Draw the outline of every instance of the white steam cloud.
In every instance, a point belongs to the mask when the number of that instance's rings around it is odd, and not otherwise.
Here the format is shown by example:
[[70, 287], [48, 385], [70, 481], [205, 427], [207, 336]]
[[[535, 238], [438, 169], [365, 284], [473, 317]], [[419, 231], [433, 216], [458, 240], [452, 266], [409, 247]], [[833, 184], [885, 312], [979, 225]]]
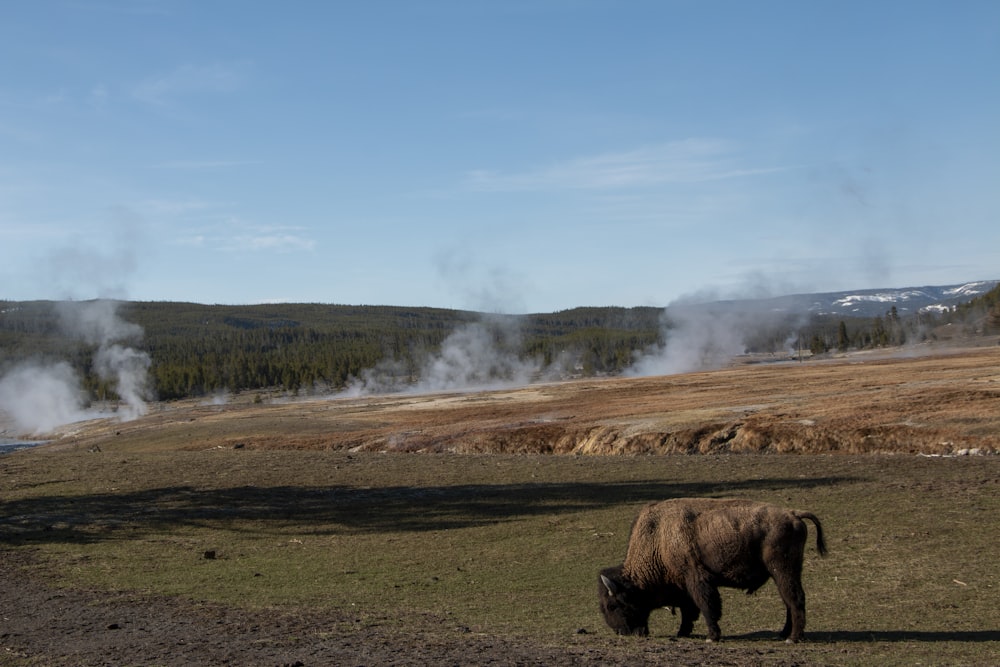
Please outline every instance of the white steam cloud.
[[0, 408], [9, 415], [19, 432], [39, 435], [53, 430], [61, 425], [87, 419], [89, 415], [84, 409], [85, 395], [81, 389], [79, 379], [73, 368], [66, 361], [47, 365], [24, 363], [16, 365], [0, 379]]
[[150, 355], [123, 344], [139, 341], [143, 334], [142, 328], [119, 317], [117, 312], [119, 303], [107, 300], [84, 302], [61, 302], [58, 307], [61, 325], [68, 334], [82, 339], [89, 344], [99, 346], [94, 358], [94, 368], [101, 380], [109, 381], [121, 400], [118, 412], [119, 418], [127, 421], [146, 414], [148, 409], [145, 399], [148, 393], [148, 372], [151, 362]]
[[104, 346], [115, 342], [130, 341], [138, 341], [143, 336], [143, 330], [139, 325], [122, 320], [117, 314], [119, 303], [111, 300], [96, 300], [85, 302], [66, 301], [57, 303], [56, 307], [61, 327], [68, 335], [81, 339], [89, 344]]
[[[143, 333], [141, 327], [123, 320], [117, 315], [118, 303], [99, 299], [88, 302], [61, 302], [56, 306], [60, 327], [67, 335], [98, 347], [92, 360], [94, 369], [100, 379], [108, 382], [121, 399], [116, 416], [123, 421], [132, 420], [147, 413], [149, 355], [127, 345], [139, 340]], [[64, 424], [103, 416], [97, 412], [86, 409], [87, 399], [79, 376], [67, 362], [25, 362], [14, 365], [0, 380], [0, 410], [8, 414], [20, 431], [37, 435], [51, 431]]]
[[632, 376], [668, 375], [722, 367], [745, 350], [743, 321], [734, 313], [718, 313], [695, 307], [670, 308], [664, 315], [664, 335], [667, 342], [637, 354], [635, 361], [626, 374]]
[[116, 343], [102, 345], [95, 357], [95, 368], [102, 379], [111, 381], [122, 402], [118, 410], [119, 418], [126, 422], [144, 415], [149, 411], [145, 399], [148, 394], [148, 372], [151, 362], [149, 354]]
[[528, 384], [534, 373], [539, 371], [539, 363], [520, 359], [518, 355], [521, 339], [518, 327], [509, 320], [499, 319], [489, 323], [473, 323], [457, 329], [444, 341], [440, 353], [427, 359], [420, 374], [420, 379], [415, 387], [416, 391], [431, 392]]
[[667, 375], [720, 368], [752, 349], [774, 352], [788, 348], [792, 344], [787, 332], [796, 328], [804, 316], [792, 314], [796, 309], [768, 309], [768, 302], [755, 295], [756, 300], [716, 301], [709, 303], [681, 303], [672, 305], [665, 310], [661, 319], [664, 343], [636, 353], [634, 364], [624, 373], [629, 376]]
[[354, 396], [402, 391], [418, 393], [488, 389], [526, 385], [542, 370], [539, 361], [520, 359], [519, 352], [521, 340], [519, 326], [515, 318], [498, 317], [464, 325], [453, 331], [443, 342], [439, 351], [426, 357], [413, 370], [407, 369], [400, 361], [389, 360], [363, 372], [361, 376], [349, 383], [346, 394]]

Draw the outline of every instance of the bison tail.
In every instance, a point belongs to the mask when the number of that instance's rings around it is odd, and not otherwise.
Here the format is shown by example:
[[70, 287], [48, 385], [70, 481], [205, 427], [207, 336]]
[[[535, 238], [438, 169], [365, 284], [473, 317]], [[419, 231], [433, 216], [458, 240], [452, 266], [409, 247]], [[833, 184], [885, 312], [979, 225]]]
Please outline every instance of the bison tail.
[[827, 549], [824, 537], [823, 529], [819, 518], [810, 512], [800, 511], [795, 511], [794, 514], [801, 519], [807, 519], [814, 523], [817, 533], [816, 544], [818, 552], [821, 556], [825, 556], [827, 553]]

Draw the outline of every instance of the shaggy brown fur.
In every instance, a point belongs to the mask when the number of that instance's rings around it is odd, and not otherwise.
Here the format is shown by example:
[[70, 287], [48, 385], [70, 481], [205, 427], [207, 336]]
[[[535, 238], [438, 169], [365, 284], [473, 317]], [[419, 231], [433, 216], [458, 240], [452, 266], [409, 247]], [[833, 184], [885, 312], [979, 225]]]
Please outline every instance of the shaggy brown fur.
[[682, 621], [677, 636], [689, 636], [700, 612], [705, 618], [710, 642], [721, 637], [718, 622], [722, 612], [718, 586], [742, 589], [751, 594], [773, 577], [786, 609], [786, 623], [779, 636], [792, 642], [802, 639], [805, 625], [805, 594], [800, 583], [807, 529], [802, 519], [813, 521], [817, 531], [817, 549], [822, 556], [827, 552], [819, 518], [810, 513], [742, 499], [708, 499], [691, 498], [668, 500], [648, 505], [642, 509], [632, 527], [625, 560], [622, 565], [604, 569], [598, 578], [601, 610], [608, 625], [619, 634], [648, 634], [648, 619], [652, 610], [661, 607], [680, 608]]

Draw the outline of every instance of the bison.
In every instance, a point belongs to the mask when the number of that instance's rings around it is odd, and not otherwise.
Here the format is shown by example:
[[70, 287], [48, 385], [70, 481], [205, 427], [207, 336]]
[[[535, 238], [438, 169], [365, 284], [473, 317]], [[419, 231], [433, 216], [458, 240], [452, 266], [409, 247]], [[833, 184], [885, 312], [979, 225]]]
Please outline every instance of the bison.
[[706, 620], [709, 641], [720, 640], [721, 597], [718, 590], [719, 586], [743, 589], [750, 595], [773, 577], [786, 609], [786, 620], [779, 636], [790, 643], [802, 640], [805, 623], [805, 595], [801, 582], [804, 550], [807, 537], [806, 518], [815, 524], [817, 550], [822, 556], [827, 553], [820, 519], [811, 513], [743, 499], [695, 499], [668, 500], [647, 505], [641, 510], [632, 527], [624, 563], [601, 571], [599, 578], [600, 607], [605, 621], [618, 634], [648, 635], [648, 618], [654, 609], [662, 607], [679, 608], [682, 614], [678, 637], [689, 637], [700, 612]]

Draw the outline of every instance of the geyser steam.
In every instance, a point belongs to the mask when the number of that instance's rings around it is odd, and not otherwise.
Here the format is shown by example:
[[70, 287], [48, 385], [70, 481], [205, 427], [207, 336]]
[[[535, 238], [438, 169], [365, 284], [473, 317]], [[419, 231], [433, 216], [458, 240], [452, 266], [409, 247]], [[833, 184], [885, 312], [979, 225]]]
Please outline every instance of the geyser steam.
[[721, 367], [746, 350], [743, 338], [746, 323], [741, 315], [731, 312], [720, 312], [697, 306], [670, 307], [663, 315], [664, 344], [645, 351], [637, 355], [635, 362], [626, 374], [637, 376], [668, 375]]
[[85, 394], [80, 388], [79, 378], [73, 368], [66, 361], [47, 365], [24, 363], [16, 365], [0, 379], [0, 408], [9, 415], [18, 431], [23, 433], [40, 434], [48, 432], [61, 425], [86, 419], [88, 415], [84, 410]]
[[123, 404], [118, 411], [119, 417], [124, 421], [135, 419], [147, 413], [148, 409], [145, 399], [147, 394], [148, 370], [151, 364], [151, 360], [147, 353], [115, 343], [110, 345], [103, 345], [94, 357], [95, 368], [101, 378], [110, 381]]
[[527, 384], [533, 374], [540, 369], [537, 363], [520, 359], [518, 355], [521, 339], [519, 330], [513, 320], [504, 318], [486, 322], [472, 323], [455, 330], [443, 343], [439, 354], [428, 358], [423, 365], [415, 390], [423, 392], [446, 391]]
[[[142, 327], [120, 319], [117, 313], [118, 303], [106, 300], [85, 302], [60, 302], [56, 308], [61, 329], [68, 336], [97, 347], [93, 359], [94, 370], [101, 379], [108, 382], [121, 399], [117, 415], [122, 420], [132, 420], [147, 413], [148, 372], [151, 362], [149, 355], [128, 345], [142, 339]], [[64, 424], [100, 416], [97, 412], [85, 411], [86, 397], [77, 374], [66, 361], [54, 362], [22, 362], [14, 366], [0, 380], [0, 409], [9, 414], [20, 431], [38, 434], [48, 432]]]
[[803, 316], [794, 314], [796, 309], [777, 311], [769, 309], [766, 302], [752, 299], [738, 301], [716, 301], [708, 303], [679, 303], [670, 305], [661, 316], [662, 334], [665, 342], [636, 354], [633, 364], [625, 374], [631, 376], [667, 375], [720, 368], [750, 349], [776, 352], [775, 339], [782, 341], [776, 346], [785, 348], [787, 335], [782, 336], [781, 332], [795, 331]]
[[349, 383], [346, 393], [350, 395], [360, 395], [401, 391], [424, 393], [443, 391], [459, 391], [525, 385], [542, 368], [535, 360], [523, 360], [518, 354], [521, 341], [519, 323], [516, 318], [495, 317], [457, 327], [443, 342], [438, 352], [427, 356], [420, 362], [415, 382], [410, 382], [410, 375], [399, 361], [387, 360], [363, 372], [361, 377]]

